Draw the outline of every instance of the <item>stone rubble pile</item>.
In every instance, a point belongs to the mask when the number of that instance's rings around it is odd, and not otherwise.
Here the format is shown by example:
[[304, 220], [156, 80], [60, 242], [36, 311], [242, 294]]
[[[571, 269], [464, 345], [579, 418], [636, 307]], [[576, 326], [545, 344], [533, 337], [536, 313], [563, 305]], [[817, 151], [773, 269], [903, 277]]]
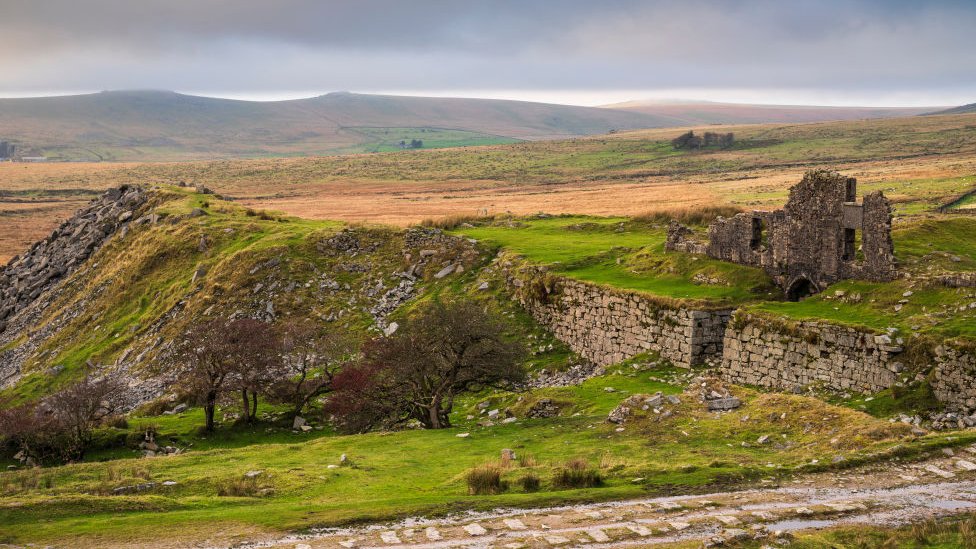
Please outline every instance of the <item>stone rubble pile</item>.
[[112, 236], [127, 226], [147, 200], [147, 193], [139, 186], [123, 186], [111, 189], [62, 224], [45, 239], [37, 242], [23, 255], [14, 257], [0, 272], [0, 332], [5, 330], [9, 319], [25, 308], [58, 281], [74, 271]]
[[709, 411], [727, 411], [736, 409], [741, 407], [742, 403], [740, 399], [732, 395], [727, 388], [720, 380], [713, 378], [708, 378], [698, 381], [696, 384], [700, 389], [699, 393], [701, 401], [704, 403]]
[[644, 415], [654, 414], [658, 420], [670, 418], [675, 412], [668, 406], [678, 406], [681, 402], [680, 396], [672, 395], [663, 395], [660, 391], [653, 395], [643, 394], [636, 394], [628, 397], [609, 413], [607, 421], [614, 424], [621, 425], [634, 415], [640, 412]]
[[548, 418], [557, 417], [560, 412], [560, 407], [548, 398], [542, 398], [537, 401], [528, 411], [525, 415], [529, 418]]

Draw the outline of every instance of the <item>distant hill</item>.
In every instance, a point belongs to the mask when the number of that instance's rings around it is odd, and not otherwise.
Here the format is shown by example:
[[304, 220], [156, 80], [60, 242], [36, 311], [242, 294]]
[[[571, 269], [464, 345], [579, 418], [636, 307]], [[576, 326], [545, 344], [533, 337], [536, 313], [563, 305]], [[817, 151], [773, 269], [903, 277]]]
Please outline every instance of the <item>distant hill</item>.
[[23, 155], [42, 155], [69, 160], [165, 160], [371, 152], [400, 148], [399, 141], [423, 140], [425, 148], [503, 143], [524, 140], [560, 138], [671, 125], [671, 121], [657, 116], [606, 109], [503, 100], [366, 95], [341, 92], [300, 100], [261, 102], [208, 98], [163, 91], [121, 91], [58, 97], [0, 99], [0, 139], [14, 142]]
[[960, 106], [942, 110], [928, 113], [927, 114], [935, 115], [956, 114], [969, 114], [976, 113], [976, 103], [969, 104]]
[[785, 123], [799, 123], [913, 116], [930, 112], [938, 107], [887, 108], [871, 107], [847, 107], [743, 104], [702, 102], [652, 102], [633, 101], [609, 105], [604, 108], [648, 115], [665, 119], [675, 126], [712, 124]]

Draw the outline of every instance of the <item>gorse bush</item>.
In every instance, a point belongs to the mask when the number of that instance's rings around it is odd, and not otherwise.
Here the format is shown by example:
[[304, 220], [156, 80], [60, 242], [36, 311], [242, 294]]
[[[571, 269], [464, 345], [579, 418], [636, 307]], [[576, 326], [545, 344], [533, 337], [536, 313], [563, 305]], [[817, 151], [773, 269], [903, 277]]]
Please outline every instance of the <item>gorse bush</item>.
[[501, 472], [500, 468], [492, 464], [485, 464], [485, 465], [473, 468], [466, 475], [466, 480], [468, 487], [468, 493], [472, 495], [489, 495], [498, 494], [504, 491], [507, 487], [505, 483], [501, 480]]
[[603, 482], [602, 476], [598, 470], [590, 466], [588, 462], [581, 458], [576, 458], [568, 462], [554, 473], [553, 482], [554, 486], [564, 489], [573, 488], [587, 488], [601, 486]]

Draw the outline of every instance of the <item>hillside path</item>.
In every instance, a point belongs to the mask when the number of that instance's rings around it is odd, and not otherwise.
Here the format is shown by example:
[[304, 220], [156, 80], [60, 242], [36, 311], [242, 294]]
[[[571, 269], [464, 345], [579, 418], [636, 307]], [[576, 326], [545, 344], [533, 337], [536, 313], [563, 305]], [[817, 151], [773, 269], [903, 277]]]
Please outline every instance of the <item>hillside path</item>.
[[882, 464], [856, 470], [812, 475], [786, 482], [780, 487], [759, 487], [745, 491], [663, 497], [529, 509], [499, 509], [488, 512], [473, 512], [435, 519], [416, 517], [398, 522], [332, 529], [239, 546], [243, 548], [308, 549], [331, 548], [479, 548], [612, 547], [627, 546], [640, 547], [689, 540], [715, 541], [746, 537], [773, 540], [801, 530], [858, 524], [895, 526], [926, 518], [976, 511], [976, 447], [970, 453], [909, 464]]

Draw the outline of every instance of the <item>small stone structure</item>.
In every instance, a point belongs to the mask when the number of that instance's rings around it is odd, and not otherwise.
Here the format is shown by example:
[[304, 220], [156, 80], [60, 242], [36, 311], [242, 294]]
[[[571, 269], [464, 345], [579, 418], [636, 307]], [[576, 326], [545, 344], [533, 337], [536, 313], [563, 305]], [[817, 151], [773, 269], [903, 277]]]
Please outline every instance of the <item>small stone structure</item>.
[[[702, 248], [709, 257], [764, 269], [784, 291], [788, 299], [795, 300], [823, 290], [828, 285], [843, 279], [858, 278], [883, 281], [893, 279], [895, 272], [891, 228], [892, 212], [890, 203], [880, 191], [866, 195], [861, 203], [856, 202], [856, 180], [828, 170], [814, 170], [806, 173], [801, 182], [791, 188], [788, 202], [782, 210], [742, 213], [730, 218], [719, 218], [708, 227], [708, 245], [693, 240], [690, 230], [674, 222], [669, 228], [666, 250], [701, 253]], [[857, 245], [858, 230], [861, 234], [860, 251]]]

